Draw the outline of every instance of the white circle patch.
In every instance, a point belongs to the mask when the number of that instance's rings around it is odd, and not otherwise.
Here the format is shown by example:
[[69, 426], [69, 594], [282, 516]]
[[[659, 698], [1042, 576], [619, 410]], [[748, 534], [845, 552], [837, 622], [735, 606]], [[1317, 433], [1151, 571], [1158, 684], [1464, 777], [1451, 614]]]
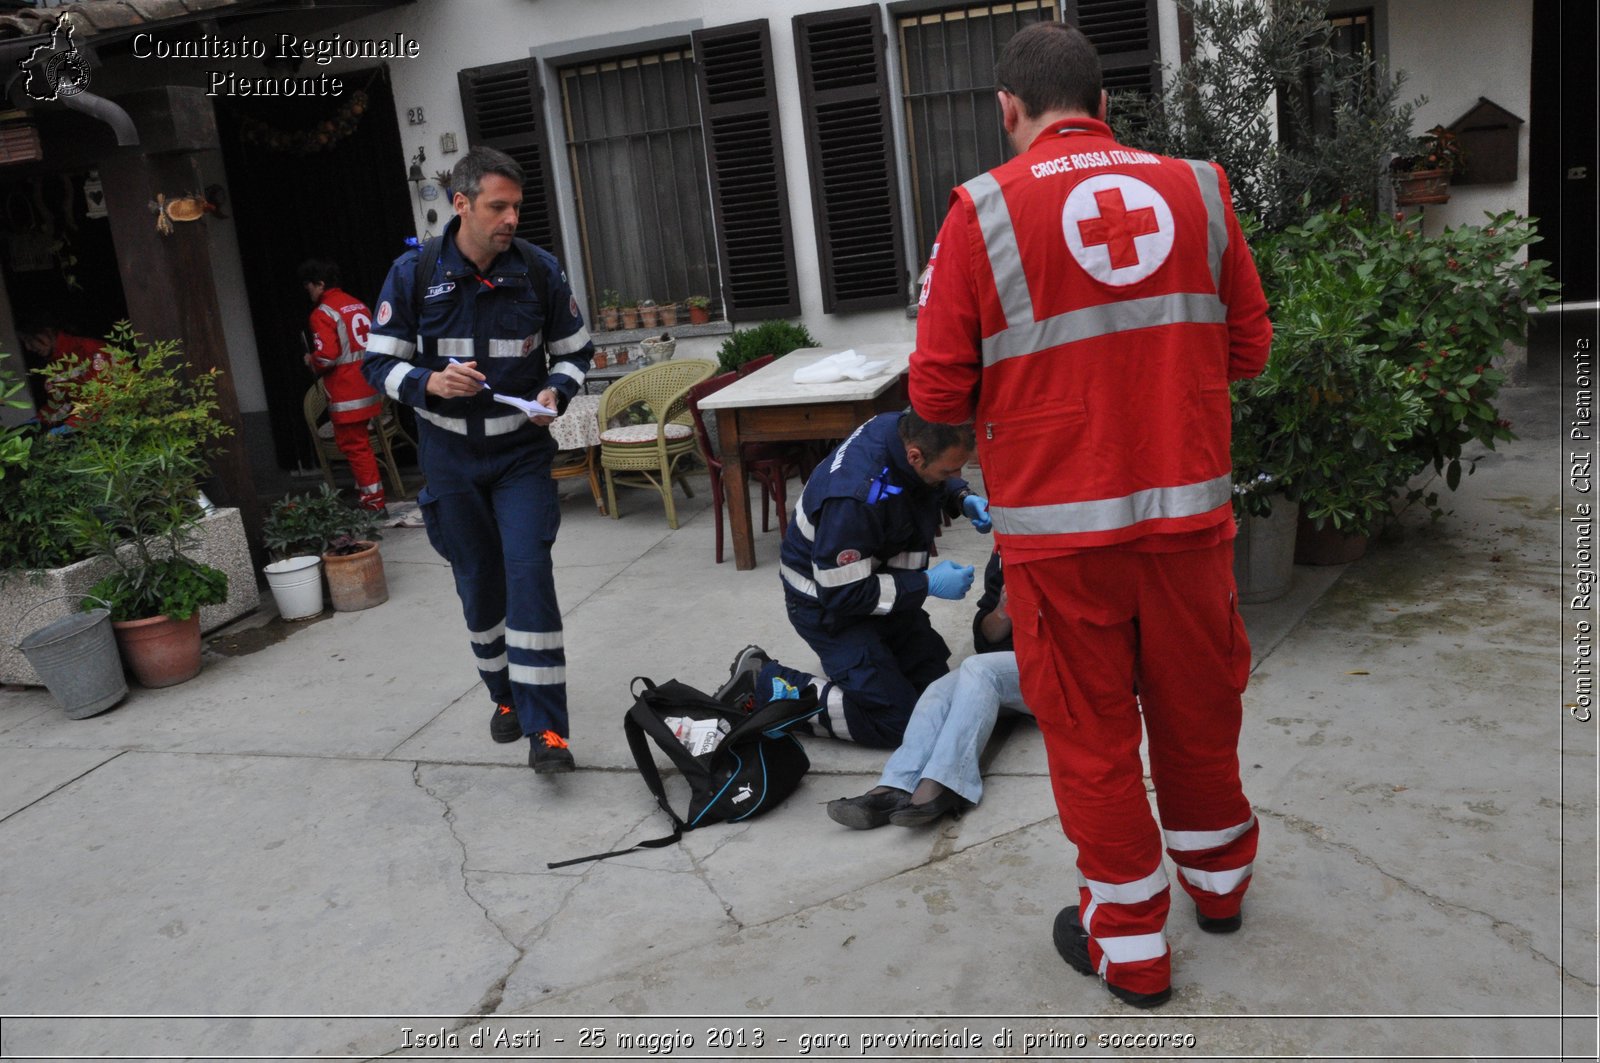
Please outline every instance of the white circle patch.
[[1155, 188], [1131, 176], [1110, 173], [1096, 175], [1079, 183], [1070, 193], [1063, 208], [1062, 221], [1065, 239], [1076, 261], [1094, 278], [1111, 286], [1131, 285], [1151, 275], [1165, 262], [1173, 246], [1175, 227], [1170, 209]]
[[381, 326], [386, 325], [392, 317], [392, 309], [391, 304], [387, 301], [382, 301], [379, 306], [376, 317], [377, 324]]

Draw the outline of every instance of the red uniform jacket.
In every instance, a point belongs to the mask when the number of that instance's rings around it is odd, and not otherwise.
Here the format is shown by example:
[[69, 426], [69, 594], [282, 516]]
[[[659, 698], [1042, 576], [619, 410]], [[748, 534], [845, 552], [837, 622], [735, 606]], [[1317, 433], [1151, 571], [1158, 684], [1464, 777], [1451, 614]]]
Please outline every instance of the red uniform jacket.
[[949, 423], [974, 421], [995, 534], [1008, 562], [1124, 543], [1160, 550], [1156, 536], [1184, 535], [1204, 543], [1232, 536], [1229, 381], [1260, 373], [1272, 340], [1266, 302], [1221, 170], [1212, 163], [1175, 160], [1118, 145], [1101, 122], [1073, 118], [1046, 129], [1022, 155], [954, 190], [924, 286], [910, 377], [911, 404], [925, 419]]
[[322, 378], [328, 394], [330, 419], [336, 424], [361, 422], [375, 416], [381, 408], [381, 398], [362, 375], [361, 365], [371, 325], [371, 313], [366, 305], [339, 289], [327, 288], [309, 318], [314, 344], [310, 362], [313, 372]]
[[102, 341], [70, 335], [58, 330], [49, 359], [52, 366], [64, 359], [72, 359], [72, 364], [47, 377], [45, 383], [46, 406], [39, 414], [41, 421], [50, 425], [65, 424], [76, 428], [80, 419], [73, 411], [73, 405], [63, 388], [65, 384], [86, 382], [95, 378], [109, 362], [109, 356], [104, 351]]

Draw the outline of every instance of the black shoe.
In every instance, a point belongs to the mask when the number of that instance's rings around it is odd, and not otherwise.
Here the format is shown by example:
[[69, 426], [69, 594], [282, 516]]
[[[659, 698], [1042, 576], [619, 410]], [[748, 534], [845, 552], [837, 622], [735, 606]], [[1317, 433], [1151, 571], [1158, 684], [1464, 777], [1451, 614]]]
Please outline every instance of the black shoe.
[[1229, 934], [1238, 931], [1242, 926], [1242, 913], [1222, 918], [1212, 918], [1196, 912], [1197, 922], [1201, 930], [1214, 934]]
[[531, 739], [531, 745], [529, 763], [535, 772], [542, 774], [567, 773], [575, 770], [575, 760], [568, 746], [567, 740], [550, 729]]
[[759, 646], [749, 645], [736, 655], [730, 667], [730, 677], [713, 695], [716, 700], [750, 711], [754, 709], [756, 690], [755, 685], [762, 668], [772, 660]]
[[[1073, 904], [1059, 912], [1053, 927], [1053, 939], [1057, 951], [1069, 965], [1083, 975], [1094, 976], [1098, 973], [1090, 962], [1087, 933], [1082, 926], [1079, 916], [1079, 906]], [[1171, 995], [1170, 987], [1152, 994], [1138, 993], [1103, 981], [1108, 990], [1120, 1000], [1131, 1006], [1144, 1009], [1153, 1008], [1166, 1003]]]
[[907, 806], [910, 796], [908, 792], [892, 789], [882, 793], [868, 793], [852, 798], [837, 799], [828, 803], [826, 810], [829, 817], [839, 824], [858, 830], [874, 829], [889, 823], [894, 812]]
[[498, 704], [491, 719], [491, 736], [494, 742], [502, 744], [511, 743], [523, 737], [518, 715], [510, 704]]
[[890, 813], [888, 822], [901, 827], [919, 827], [934, 823], [949, 813], [959, 813], [968, 806], [968, 802], [953, 790], [945, 789], [938, 796], [927, 802], [921, 803], [910, 801]]

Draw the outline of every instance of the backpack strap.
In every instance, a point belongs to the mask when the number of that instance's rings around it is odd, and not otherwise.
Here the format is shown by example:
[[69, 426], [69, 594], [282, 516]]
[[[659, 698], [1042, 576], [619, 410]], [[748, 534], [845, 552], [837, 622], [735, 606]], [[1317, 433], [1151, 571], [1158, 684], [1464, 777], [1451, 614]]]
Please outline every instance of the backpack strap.
[[429, 283], [442, 253], [443, 236], [434, 236], [421, 245], [414, 267], [412, 294], [413, 321], [420, 322], [421, 314], [422, 295]]
[[[632, 709], [624, 716], [624, 730], [638, 770], [663, 811], [668, 815], [674, 826], [670, 835], [637, 843], [628, 848], [546, 864], [548, 869], [555, 869], [575, 864], [606, 859], [643, 849], [664, 847], [680, 841], [687, 826], [672, 808], [666, 796], [664, 784], [651, 751], [649, 738], [633, 713]], [[654, 691], [657, 685], [645, 677], [636, 677], [632, 684], [636, 698], [640, 696], [636, 688], [642, 682], [648, 691]]]

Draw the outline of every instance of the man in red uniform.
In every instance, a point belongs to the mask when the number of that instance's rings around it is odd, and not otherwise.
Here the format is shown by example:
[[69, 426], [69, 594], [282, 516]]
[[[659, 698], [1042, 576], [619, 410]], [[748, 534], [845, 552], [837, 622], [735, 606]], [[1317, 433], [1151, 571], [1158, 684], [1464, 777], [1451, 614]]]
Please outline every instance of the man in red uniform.
[[355, 480], [361, 507], [378, 512], [385, 510], [385, 497], [378, 464], [369, 439], [369, 422], [381, 413], [381, 397], [364, 378], [361, 365], [373, 316], [367, 306], [339, 288], [340, 278], [336, 263], [309, 259], [299, 267], [299, 279], [315, 308], [309, 316], [313, 348], [305, 361], [326, 388], [335, 444], [348, 460]]
[[[1258, 826], [1240, 785], [1236, 747], [1251, 652], [1233, 600], [1229, 381], [1256, 375], [1266, 362], [1272, 332], [1260, 283], [1235, 217], [1225, 177], [1213, 163], [1173, 160], [1120, 145], [1109, 134], [1097, 54], [1077, 29], [1042, 22], [1011, 38], [997, 67], [998, 103], [1016, 158], [954, 190], [924, 289], [909, 383], [913, 408], [927, 420], [974, 424], [996, 538], [1004, 559], [1023, 694], [1044, 732], [1063, 829], [1078, 850], [1079, 900], [1055, 919], [1054, 944], [1075, 970], [1100, 976], [1116, 997], [1139, 1008], [1160, 1005], [1170, 997], [1170, 955], [1164, 932], [1170, 897], [1162, 841], [1206, 931], [1237, 930], [1257, 844]], [[1161, 826], [1158, 830], [1141, 780], [1141, 709]]]
[[39, 421], [48, 428], [77, 427], [79, 422], [66, 393], [65, 385], [81, 383], [95, 378], [107, 364], [110, 356], [105, 353], [103, 341], [72, 335], [60, 329], [53, 320], [23, 324], [18, 330], [18, 339], [24, 350], [34, 358], [40, 367], [57, 366], [45, 376], [44, 387], [45, 404], [39, 411]]

